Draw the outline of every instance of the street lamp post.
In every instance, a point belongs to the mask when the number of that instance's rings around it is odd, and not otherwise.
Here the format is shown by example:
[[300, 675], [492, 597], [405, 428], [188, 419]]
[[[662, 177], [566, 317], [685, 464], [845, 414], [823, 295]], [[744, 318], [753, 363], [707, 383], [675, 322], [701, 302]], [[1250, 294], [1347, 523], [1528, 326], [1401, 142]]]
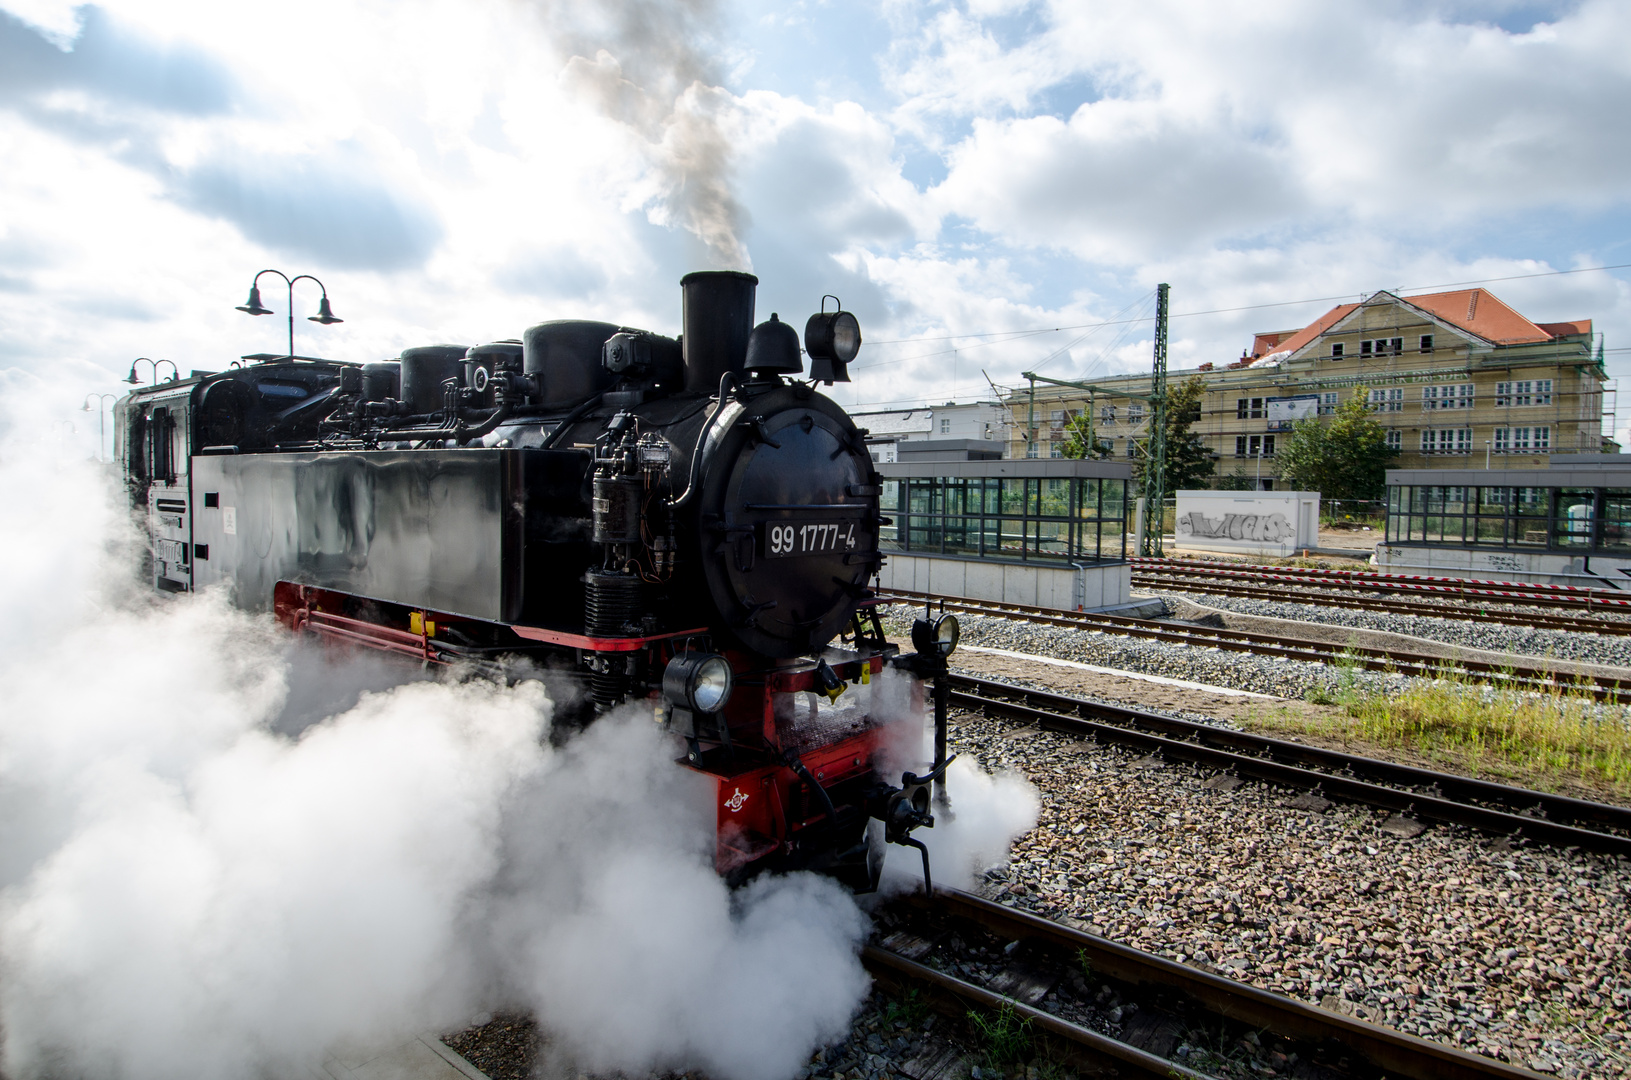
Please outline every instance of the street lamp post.
[[87, 396], [81, 411], [92, 411], [91, 401], [100, 399], [98, 403], [99, 430], [98, 461], [105, 460], [102, 456], [102, 449], [105, 442], [105, 413], [108, 407], [108, 403], [117, 400], [117, 395], [108, 393], [91, 393]]
[[273, 312], [262, 304], [258, 286], [259, 278], [269, 273], [274, 274], [286, 281], [288, 289], [288, 356], [292, 359], [294, 355], [293, 350], [294, 318], [292, 303], [293, 285], [300, 280], [312, 280], [322, 291], [318, 313], [307, 320], [324, 325], [336, 324], [344, 321], [333, 315], [326, 292], [326, 288], [320, 280], [309, 274], [301, 274], [291, 278], [277, 269], [267, 269], [258, 273], [253, 280], [248, 299], [245, 304], [237, 306], [236, 309], [251, 315], [265, 315]]
[[141, 357], [133, 361], [129, 374], [124, 381], [132, 385], [139, 385], [140, 381], [137, 371], [137, 364], [144, 362], [150, 363], [151, 368], [152, 380], [156, 384], [158, 380], [157, 375], [157, 369], [159, 365], [166, 364], [170, 365], [173, 373], [167, 381], [177, 381], [179, 377], [179, 371], [174, 363], [165, 359], [155, 361], [145, 357]]

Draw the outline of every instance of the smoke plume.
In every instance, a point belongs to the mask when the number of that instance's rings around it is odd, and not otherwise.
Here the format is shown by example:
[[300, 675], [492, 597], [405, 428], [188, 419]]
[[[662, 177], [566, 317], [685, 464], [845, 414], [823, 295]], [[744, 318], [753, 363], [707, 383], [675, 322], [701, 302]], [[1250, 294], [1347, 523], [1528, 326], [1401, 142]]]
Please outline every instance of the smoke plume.
[[544, 0], [540, 6], [551, 40], [568, 58], [562, 78], [584, 98], [637, 137], [658, 184], [659, 218], [682, 226], [701, 240], [718, 268], [751, 270], [751, 261], [741, 237], [748, 216], [733, 190], [731, 121], [736, 100], [721, 86], [710, 33], [717, 20], [717, 0], [616, 0], [590, 5]]

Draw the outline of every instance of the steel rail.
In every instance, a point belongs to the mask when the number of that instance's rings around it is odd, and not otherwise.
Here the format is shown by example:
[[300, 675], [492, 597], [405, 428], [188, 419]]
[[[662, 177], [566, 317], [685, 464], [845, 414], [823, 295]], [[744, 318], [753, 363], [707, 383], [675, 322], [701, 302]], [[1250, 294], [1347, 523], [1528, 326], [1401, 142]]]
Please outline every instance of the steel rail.
[[[1420, 768], [1123, 707], [959, 675], [951, 675], [951, 703], [986, 716], [1035, 723], [1043, 729], [1126, 745], [1171, 760], [1186, 761], [1240, 776], [1429, 819], [1552, 845], [1631, 857], [1631, 809]], [[1621, 832], [1599, 831], [1588, 824]]]
[[1212, 1080], [1203, 1074], [1159, 1056], [1111, 1038], [1014, 999], [937, 970], [880, 947], [868, 944], [861, 951], [861, 961], [875, 979], [889, 988], [901, 992], [914, 983], [929, 990], [932, 1002], [941, 1012], [960, 1018], [969, 1005], [997, 1012], [1007, 1011], [1036, 1029], [1065, 1042], [1076, 1051], [1077, 1064], [1085, 1055], [1088, 1064], [1110, 1065], [1106, 1071], [1112, 1075], [1127, 1074], [1159, 1078], [1182, 1077], [1191, 1080]]
[[[1083, 954], [1095, 972], [1132, 986], [1176, 991], [1209, 1013], [1301, 1043], [1335, 1043], [1387, 1075], [1419, 1080], [1468, 1080], [1533, 1078], [1536, 1074], [1504, 1062], [1474, 1054], [1299, 1001], [1134, 948], [958, 890], [939, 889], [932, 900], [918, 899], [917, 904], [937, 907], [1006, 938], [1038, 940], [1072, 955]], [[988, 1007], [1010, 1007], [1043, 1029], [1056, 1032], [1055, 1025], [1087, 1031], [1046, 1013], [1025, 1007], [1004, 997], [873, 946], [864, 953], [869, 965], [908, 975]], [[1116, 1057], [1144, 1073], [1148, 1053], [1088, 1031], [1096, 1039], [1132, 1053]], [[1158, 1058], [1166, 1075], [1198, 1075], [1177, 1064]]]
[[988, 601], [959, 597], [939, 597], [911, 590], [890, 590], [883, 598], [899, 597], [911, 602], [926, 602], [940, 605], [950, 611], [1130, 636], [1144, 639], [1318, 663], [1352, 663], [1369, 671], [1396, 672], [1430, 678], [1442, 677], [1449, 669], [1459, 670], [1486, 682], [1526, 689], [1585, 689], [1599, 700], [1623, 703], [1631, 700], [1631, 676], [1622, 679], [1585, 673], [1575, 674], [1541, 666], [1497, 663], [1330, 643], [1230, 629]]
[[1135, 565], [1162, 567], [1186, 567], [1268, 573], [1293, 577], [1336, 578], [1346, 580], [1417, 585], [1427, 589], [1452, 592], [1471, 587], [1488, 591], [1491, 595], [1536, 596], [1543, 602], [1554, 599], [1571, 600], [1597, 605], [1631, 607], [1631, 599], [1625, 591], [1611, 588], [1432, 575], [1390, 573], [1379, 570], [1277, 566], [1210, 559], [1173, 557], [1157, 558], [1134, 557], [1130, 561]]
[[1613, 619], [1577, 618], [1515, 612], [1401, 600], [1378, 597], [1360, 597], [1325, 590], [1312, 585], [1296, 590], [1265, 585], [1250, 587], [1240, 584], [1225, 584], [1212, 579], [1188, 580], [1176, 575], [1135, 573], [1131, 577], [1132, 584], [1165, 590], [1277, 600], [1296, 603], [1350, 608], [1355, 610], [1388, 612], [1466, 621], [1495, 623], [1534, 628], [1631, 636], [1631, 622]]
[[[1441, 584], [1437, 580], [1381, 577], [1346, 571], [1330, 573], [1300, 569], [1249, 565], [1239, 568], [1198, 561], [1174, 561], [1151, 559], [1133, 559], [1133, 571], [1148, 574], [1216, 577], [1243, 580], [1312, 584], [1330, 588], [1459, 599], [1474, 599], [1496, 603], [1581, 609], [1598, 608], [1631, 614], [1631, 601], [1622, 596], [1611, 598], [1562, 596], [1511, 589], [1499, 589]], [[1289, 569], [1297, 569], [1299, 573], [1287, 573]]]

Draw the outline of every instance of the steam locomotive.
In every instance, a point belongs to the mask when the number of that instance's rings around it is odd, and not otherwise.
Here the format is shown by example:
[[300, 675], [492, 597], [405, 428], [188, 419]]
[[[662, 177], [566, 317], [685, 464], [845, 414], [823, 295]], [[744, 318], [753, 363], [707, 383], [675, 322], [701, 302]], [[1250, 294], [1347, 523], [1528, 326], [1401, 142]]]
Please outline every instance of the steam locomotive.
[[[295, 356], [245, 356], [246, 364], [137, 389], [115, 405], [116, 453], [149, 536], [153, 586], [177, 594], [224, 583], [242, 608], [271, 612], [291, 630], [433, 663], [502, 669], [525, 656], [566, 678], [583, 720], [638, 701], [684, 743], [682, 764], [710, 780], [718, 819], [716, 866], [733, 881], [770, 868], [826, 870], [862, 891], [877, 886], [885, 842], [919, 848], [928, 887], [928, 853], [912, 831], [933, 825], [931, 790], [944, 795], [946, 659], [957, 642], [955, 619], [919, 620], [909, 654], [886, 641], [867, 582], [881, 564], [879, 482], [860, 428], [815, 385], [844, 381], [862, 340], [856, 317], [824, 299], [803, 333], [812, 371], [805, 383], [798, 332], [776, 315], [754, 326], [756, 277], [738, 272], [694, 272], [681, 280], [683, 333], [677, 338], [603, 322], [561, 319], [529, 327], [519, 340], [406, 348], [395, 361], [362, 365]], [[880, 771], [883, 732], [866, 693], [887, 665], [935, 688], [935, 762], [893, 784]], [[244, 310], [264, 310], [254, 292]]]

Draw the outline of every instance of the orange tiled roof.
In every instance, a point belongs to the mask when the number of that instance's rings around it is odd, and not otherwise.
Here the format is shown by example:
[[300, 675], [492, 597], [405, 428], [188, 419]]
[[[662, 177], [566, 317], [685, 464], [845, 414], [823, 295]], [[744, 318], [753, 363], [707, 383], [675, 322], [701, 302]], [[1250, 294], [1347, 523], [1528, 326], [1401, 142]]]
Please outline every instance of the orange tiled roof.
[[1327, 329], [1356, 309], [1359, 304], [1343, 304], [1332, 309], [1313, 323], [1274, 345], [1271, 352], [1296, 352], [1314, 340]]
[[[1492, 343], [1506, 345], [1546, 342], [1560, 336], [1592, 333], [1592, 323], [1590, 319], [1538, 324], [1531, 322], [1485, 289], [1469, 289], [1401, 298], [1401, 302], [1420, 308], [1447, 323]], [[1345, 304], [1334, 308], [1301, 331], [1257, 334], [1252, 351], [1261, 354], [1299, 351], [1361, 305]]]
[[1553, 336], [1511, 308], [1487, 290], [1471, 289], [1409, 297], [1405, 302], [1429, 312], [1446, 322], [1496, 344], [1523, 344], [1550, 341]]
[[1277, 332], [1260, 332], [1255, 335], [1253, 344], [1250, 351], [1253, 356], [1261, 356], [1277, 350], [1278, 345], [1296, 334], [1298, 330], [1289, 330]]

